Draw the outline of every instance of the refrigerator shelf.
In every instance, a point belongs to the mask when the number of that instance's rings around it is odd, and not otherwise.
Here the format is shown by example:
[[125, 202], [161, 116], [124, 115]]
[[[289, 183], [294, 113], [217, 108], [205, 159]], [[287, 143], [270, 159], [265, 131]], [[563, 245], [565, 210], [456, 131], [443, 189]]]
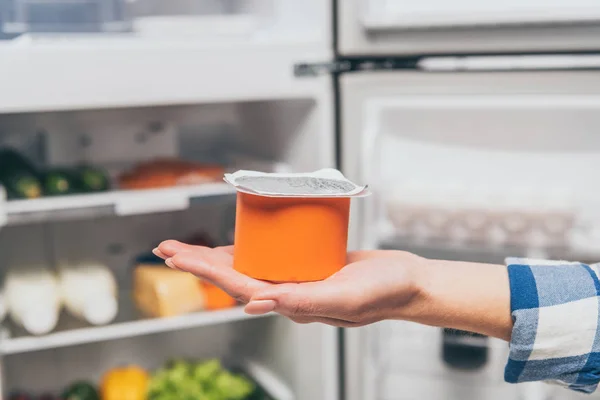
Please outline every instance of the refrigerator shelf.
[[539, 231], [528, 234], [521, 233], [511, 236], [510, 232], [503, 235], [511, 240], [498, 241], [490, 240], [489, 235], [475, 232], [471, 240], [456, 239], [450, 235], [439, 235], [421, 236], [419, 230], [396, 230], [388, 226], [381, 228], [374, 245], [379, 248], [412, 251], [422, 255], [429, 254], [433, 257], [450, 258], [460, 255], [460, 259], [473, 261], [492, 260], [499, 263], [503, 263], [506, 257], [524, 257], [562, 259], [566, 259], [583, 261], [588, 260], [596, 260], [600, 253], [597, 243], [600, 232], [582, 223], [571, 231], [561, 241], [541, 240], [533, 240], [531, 236], [539, 236]]
[[192, 313], [174, 317], [156, 318], [145, 318], [141, 316], [127, 296], [121, 296], [119, 314], [113, 323], [102, 326], [91, 326], [65, 313], [62, 314], [57, 327], [54, 331], [46, 335], [38, 336], [32, 336], [9, 322], [4, 324], [3, 337], [0, 341], [0, 355], [18, 354], [36, 351], [132, 337], [219, 324], [261, 317], [249, 315], [244, 312], [242, 307], [213, 311], [207, 311]]
[[[296, 63], [316, 61], [330, 58], [329, 51], [319, 44], [280, 40], [263, 41], [233, 40], [223, 43], [216, 41], [155, 40], [141, 37], [99, 37], [89, 36], [36, 38], [25, 36], [7, 43], [0, 42], [0, 59], [11, 61], [3, 65], [3, 73], [0, 77], [0, 113], [12, 113], [191, 104], [312, 98], [323, 91], [322, 82], [329, 80], [327, 76], [306, 80], [294, 78], [293, 68]], [[44, 70], [39, 70], [38, 65], [44, 65]]]
[[188, 208], [191, 202], [224, 195], [230, 195], [235, 193], [231, 186], [225, 183], [219, 182], [169, 188], [142, 190], [123, 190], [92, 194], [72, 195], [25, 200], [17, 200], [0, 203], [0, 221], [5, 220], [7, 225], [16, 225], [28, 223], [63, 220], [89, 218], [114, 215], [125, 216], [184, 210]]

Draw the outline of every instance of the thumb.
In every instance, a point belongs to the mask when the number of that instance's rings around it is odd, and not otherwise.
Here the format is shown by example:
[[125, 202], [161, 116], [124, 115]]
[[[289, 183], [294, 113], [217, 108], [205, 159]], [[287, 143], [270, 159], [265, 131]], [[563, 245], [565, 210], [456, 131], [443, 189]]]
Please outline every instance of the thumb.
[[273, 285], [255, 292], [246, 308], [246, 312], [253, 314], [262, 314], [272, 311], [290, 317], [315, 316], [338, 318], [342, 318], [350, 313], [350, 309], [354, 306], [351, 294], [346, 291], [339, 285], [332, 285], [323, 280], [322, 282], [291, 284], [285, 284]]

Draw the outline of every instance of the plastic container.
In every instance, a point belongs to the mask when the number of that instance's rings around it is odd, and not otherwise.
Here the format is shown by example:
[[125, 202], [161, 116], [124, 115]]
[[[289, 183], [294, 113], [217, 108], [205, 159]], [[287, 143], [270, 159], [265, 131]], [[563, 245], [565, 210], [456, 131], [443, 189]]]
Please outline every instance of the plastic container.
[[4, 34], [11, 35], [29, 33], [68, 33], [105, 32], [123, 32], [131, 29], [131, 23], [127, 17], [125, 1], [120, 0], [0, 0], [0, 14], [2, 18], [0, 28]]
[[208, 282], [204, 281], [200, 281], [201, 288], [204, 293], [204, 308], [209, 311], [223, 309], [234, 307], [237, 303], [235, 299], [234, 299], [221, 289], [218, 287]]
[[5, 297], [11, 318], [17, 325], [22, 327], [28, 332], [34, 335], [41, 335], [46, 334], [53, 330], [57, 324], [60, 310], [62, 305], [59, 287], [55, 274], [43, 265], [22, 265], [12, 269], [7, 273], [5, 285]]
[[107, 266], [94, 262], [83, 262], [78, 264], [63, 264], [58, 267], [58, 278], [63, 302], [66, 309], [73, 316], [94, 325], [104, 325], [112, 322], [118, 313], [117, 284], [114, 275]]
[[309, 174], [267, 174], [244, 171], [226, 175], [226, 180], [238, 188], [237, 199], [234, 260], [234, 268], [238, 271], [257, 279], [275, 282], [302, 282], [323, 280], [340, 270], [346, 264], [347, 242], [351, 197], [369, 195], [367, 187], [360, 187], [345, 179], [339, 171], [328, 169]]

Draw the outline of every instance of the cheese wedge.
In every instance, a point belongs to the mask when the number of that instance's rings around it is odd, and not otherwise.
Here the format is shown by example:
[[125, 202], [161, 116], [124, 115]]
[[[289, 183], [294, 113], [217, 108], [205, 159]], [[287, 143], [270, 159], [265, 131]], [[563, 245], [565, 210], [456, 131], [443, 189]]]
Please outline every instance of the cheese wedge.
[[205, 309], [205, 296], [200, 286], [197, 278], [190, 274], [170, 269], [166, 267], [157, 265], [138, 265], [135, 269], [133, 279], [133, 298], [137, 308], [146, 315], [154, 317], [163, 317], [176, 316]]

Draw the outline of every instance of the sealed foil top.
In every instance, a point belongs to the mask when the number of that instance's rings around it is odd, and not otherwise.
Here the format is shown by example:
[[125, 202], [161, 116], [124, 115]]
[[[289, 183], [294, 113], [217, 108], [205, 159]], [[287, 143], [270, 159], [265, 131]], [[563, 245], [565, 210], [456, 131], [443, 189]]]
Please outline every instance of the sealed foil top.
[[342, 173], [334, 169], [324, 169], [311, 173], [266, 173], [242, 170], [231, 174], [225, 174], [224, 180], [234, 186], [239, 191], [269, 197], [362, 197], [371, 194], [366, 186], [359, 186], [345, 178]]

